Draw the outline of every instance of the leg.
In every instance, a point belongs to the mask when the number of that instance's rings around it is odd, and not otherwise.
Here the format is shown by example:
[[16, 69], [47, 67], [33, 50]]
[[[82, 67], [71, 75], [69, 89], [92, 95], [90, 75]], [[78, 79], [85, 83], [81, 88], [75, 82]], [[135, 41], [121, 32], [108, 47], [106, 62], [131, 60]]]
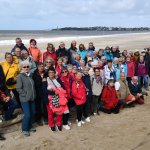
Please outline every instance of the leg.
[[77, 118], [78, 122], [80, 122], [82, 118], [83, 110], [83, 104], [81, 105], [77, 105]]
[[30, 130], [30, 126], [29, 128], [30, 124], [31, 116], [30, 112], [30, 108], [29, 104], [30, 106], [29, 102], [21, 102], [22, 107], [24, 114], [23, 120], [22, 123], [22, 131], [29, 131]]
[[148, 76], [146, 74], [144, 77], [143, 75], [144, 85], [146, 90], [148, 90]]
[[47, 104], [47, 108], [48, 116], [48, 123], [50, 127], [54, 127], [55, 126], [54, 121], [54, 114], [52, 110], [49, 105], [50, 104]]
[[19, 107], [21, 107], [22, 106], [20, 101], [19, 94], [16, 90], [17, 89], [13, 89], [12, 91], [15, 97], [16, 102], [17, 100], [18, 106]]
[[93, 112], [96, 113], [97, 113], [98, 106], [98, 102], [99, 96], [94, 96], [93, 101]]
[[30, 104], [30, 111], [31, 115], [30, 126], [29, 126], [31, 130], [32, 126], [32, 125], [35, 121], [35, 105], [34, 101], [29, 102]]
[[63, 115], [56, 115], [56, 124], [58, 127], [62, 126], [62, 119]]
[[63, 125], [68, 125], [69, 115], [69, 113], [65, 114], [63, 114]]

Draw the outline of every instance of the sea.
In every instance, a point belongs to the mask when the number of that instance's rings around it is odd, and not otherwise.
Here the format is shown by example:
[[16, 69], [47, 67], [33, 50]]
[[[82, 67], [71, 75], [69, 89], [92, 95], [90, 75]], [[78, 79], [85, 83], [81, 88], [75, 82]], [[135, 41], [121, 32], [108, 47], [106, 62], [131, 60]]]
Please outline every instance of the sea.
[[107, 36], [107, 37], [116, 35], [133, 34], [148, 33], [148, 31], [90, 31], [92, 30], [86, 31], [79, 31], [69, 30], [65, 31], [59, 30], [0, 30], [0, 46], [13, 45], [15, 44], [15, 40], [18, 36], [19, 37], [23, 40], [24, 45], [25, 44], [29, 43], [29, 40], [33, 38], [37, 40], [38, 43], [50, 42], [63, 41], [67, 40], [68, 38], [73, 40], [76, 39], [85, 38], [100, 37]]

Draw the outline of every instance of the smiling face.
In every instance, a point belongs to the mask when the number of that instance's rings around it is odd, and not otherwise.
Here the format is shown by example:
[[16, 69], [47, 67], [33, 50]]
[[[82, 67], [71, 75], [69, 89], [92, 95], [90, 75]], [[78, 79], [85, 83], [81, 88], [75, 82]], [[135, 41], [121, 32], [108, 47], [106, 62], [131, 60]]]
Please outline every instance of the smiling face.
[[13, 63], [13, 56], [10, 54], [6, 54], [6, 57], [5, 58], [7, 63]]

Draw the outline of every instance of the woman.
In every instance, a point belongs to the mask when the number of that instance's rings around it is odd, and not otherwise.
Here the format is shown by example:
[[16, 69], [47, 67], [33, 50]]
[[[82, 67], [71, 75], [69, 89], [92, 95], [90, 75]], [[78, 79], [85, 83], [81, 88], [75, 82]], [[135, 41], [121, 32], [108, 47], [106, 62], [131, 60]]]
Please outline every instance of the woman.
[[[67, 69], [68, 68], [63, 68], [62, 70], [61, 77], [62, 78], [60, 78], [63, 84], [66, 91], [67, 96], [68, 104], [69, 109], [74, 106], [74, 100], [72, 98], [72, 93], [71, 89], [72, 83], [72, 77], [69, 73]], [[70, 126], [68, 126], [69, 114], [68, 112], [67, 114], [63, 114], [63, 127], [67, 130], [71, 129], [70, 128]]]
[[[44, 103], [43, 96], [42, 81], [45, 77], [45, 72], [43, 63], [39, 63], [37, 64], [37, 68], [34, 72], [33, 75], [33, 79], [35, 84], [36, 96], [35, 102], [36, 114], [35, 119], [37, 120], [35, 120], [39, 126], [43, 125], [43, 122], [44, 120], [44, 124], [47, 124], [47, 113], [46, 104]], [[41, 120], [43, 119], [43, 121]]]
[[103, 87], [103, 83], [102, 78], [100, 75], [100, 69], [97, 67], [92, 70], [94, 70], [94, 74], [91, 78], [92, 90], [92, 114], [97, 115], [95, 114], [99, 115], [98, 106], [98, 101], [100, 97]]
[[[43, 82], [43, 89], [45, 97], [45, 102], [47, 103], [48, 121], [49, 127], [50, 127], [52, 131], [56, 131], [58, 129], [60, 131], [62, 131], [62, 117], [64, 112], [65, 114], [69, 113], [68, 107], [67, 105], [66, 92], [63, 88], [63, 85], [60, 79], [61, 78], [56, 78], [56, 72], [54, 68], [50, 68], [48, 71], [48, 76], [46, 80], [44, 81]], [[56, 122], [54, 122], [55, 118], [56, 115]]]
[[20, 67], [21, 71], [17, 78], [17, 83], [16, 88], [19, 94], [19, 99], [20, 97], [21, 104], [24, 114], [23, 120], [22, 123], [22, 132], [24, 136], [30, 136], [30, 132], [34, 132], [36, 131], [33, 127], [32, 129], [32, 124], [34, 120], [35, 114], [35, 101], [36, 95], [34, 83], [33, 79], [31, 78], [30, 69], [29, 71], [30, 63], [27, 61], [23, 61], [22, 63], [21, 61]]
[[28, 61], [30, 63], [30, 67], [29, 70], [30, 68], [30, 73], [33, 74], [37, 67], [36, 68], [36, 64], [33, 59], [32, 56], [30, 56], [28, 52], [26, 50], [22, 50], [21, 53], [21, 62], [26, 61]]
[[45, 62], [48, 57], [52, 59], [53, 60], [55, 65], [56, 65], [57, 61], [57, 57], [54, 45], [52, 43], [48, 43], [47, 45], [47, 49], [46, 52], [43, 53], [43, 62]]
[[80, 65], [81, 56], [78, 54], [76, 54], [73, 62], [72, 61], [72, 65], [77, 67], [77, 69], [80, 69], [81, 66]]
[[75, 76], [75, 78], [72, 84], [72, 92], [73, 98], [76, 104], [77, 114], [77, 126], [80, 127], [81, 127], [82, 124], [84, 124], [84, 121], [82, 121], [82, 116], [85, 112], [86, 114], [85, 109], [86, 97], [87, 91], [86, 93], [86, 88], [82, 80], [82, 74], [81, 72], [77, 72]]
[[1, 65], [2, 68], [4, 73], [6, 86], [10, 92], [12, 91], [14, 95], [19, 107], [21, 107], [21, 106], [18, 93], [16, 90], [16, 84], [17, 76], [19, 73], [19, 68], [18, 64], [14, 64], [13, 61], [13, 55], [10, 53], [5, 53], [5, 62], [2, 62]]
[[127, 78], [126, 78], [128, 82], [128, 84], [130, 84], [133, 76], [135, 75], [135, 65], [133, 61], [131, 60], [130, 56], [127, 56], [126, 62], [127, 64]]
[[144, 56], [140, 56], [140, 59], [137, 64], [136, 68], [136, 72], [138, 77], [139, 85], [141, 85], [141, 88], [144, 84], [144, 88], [148, 91], [149, 90], [148, 87], [149, 86], [148, 83], [148, 65], [147, 67], [146, 63], [144, 59]]
[[79, 46], [79, 50], [77, 52], [81, 57], [83, 61], [85, 59], [87, 52], [86, 48], [85, 48], [84, 44], [80, 44]]
[[111, 113], [115, 113], [115, 114], [119, 113], [120, 103], [119, 105], [119, 100], [118, 100], [116, 91], [114, 85], [114, 81], [115, 80], [112, 79], [108, 80], [106, 87], [105, 85], [103, 91], [102, 90], [102, 95], [101, 99], [102, 97], [103, 106], [100, 106], [100, 110], [104, 112], [109, 114]]
[[42, 53], [38, 47], [37, 48], [37, 43], [35, 39], [31, 39], [30, 42], [30, 47], [28, 49], [29, 53], [33, 58], [34, 61], [37, 65], [38, 62], [42, 62]]
[[86, 114], [84, 114], [85, 120], [86, 122], [90, 122], [90, 114], [92, 114], [91, 101], [92, 103], [92, 88], [91, 83], [90, 76], [88, 72], [89, 72], [89, 68], [88, 67], [84, 67], [83, 70], [83, 75], [82, 79], [86, 87], [87, 95], [86, 97], [87, 99], [85, 104]]
[[107, 63], [108, 64], [104, 66], [104, 72], [105, 80], [105, 84], [107, 84], [108, 80], [111, 79], [115, 79], [116, 78], [115, 71], [115, 70], [112, 64], [112, 60], [108, 60]]
[[60, 77], [61, 73], [61, 69], [63, 68], [62, 61], [62, 57], [60, 58], [58, 58], [56, 69], [55, 69], [57, 73], [57, 76]]

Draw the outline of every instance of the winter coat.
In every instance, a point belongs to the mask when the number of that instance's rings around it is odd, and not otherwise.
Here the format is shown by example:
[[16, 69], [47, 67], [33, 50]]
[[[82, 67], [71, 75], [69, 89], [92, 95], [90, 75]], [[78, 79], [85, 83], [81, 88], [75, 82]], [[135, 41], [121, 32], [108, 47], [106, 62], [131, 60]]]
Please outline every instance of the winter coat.
[[132, 81], [128, 86], [129, 86], [129, 89], [132, 95], [137, 96], [137, 93], [142, 93], [142, 90], [140, 85], [139, 84], [135, 85], [134, 85]]
[[45, 59], [49, 57], [50, 58], [53, 60], [55, 65], [57, 64], [57, 56], [55, 51], [52, 53], [51, 53], [47, 51], [43, 53], [43, 61], [44, 63]]
[[111, 52], [109, 53], [106, 52], [106, 50], [104, 50], [104, 56], [105, 56], [107, 61], [110, 60], [114, 61], [113, 60], [113, 54]]
[[72, 92], [73, 98], [76, 104], [77, 105], [81, 105], [85, 103], [86, 101], [86, 88], [82, 80], [77, 80], [75, 79], [72, 84]]
[[111, 87], [105, 86], [102, 92], [102, 100], [105, 108], [109, 110], [110, 109], [115, 108], [118, 103], [118, 100], [115, 88], [113, 87]]
[[[2, 62], [1, 64], [5, 77], [7, 73], [7, 76], [5, 80], [6, 81], [11, 78], [13, 78], [17, 77], [17, 76], [19, 73], [19, 65], [18, 64], [14, 64], [14, 63], [10, 65], [10, 64], [5, 61], [6, 62]], [[14, 85], [10, 85], [8, 86], [7, 84], [7, 88], [11, 90], [16, 88], [16, 84], [12, 84]]]
[[35, 47], [29, 47], [29, 50], [28, 48], [29, 53], [32, 57], [35, 63], [36, 62], [42, 62], [42, 53], [39, 48]]
[[16, 89], [19, 94], [20, 101], [23, 102], [34, 101], [36, 97], [35, 87], [33, 79], [25, 73], [20, 73], [17, 78], [17, 82]]
[[141, 76], [148, 75], [148, 69], [145, 62], [141, 63], [142, 62], [138, 62], [136, 68], [136, 74], [137, 76]]
[[118, 50], [115, 52], [111, 51], [111, 52], [113, 56], [114, 59], [115, 57], [118, 58], [120, 57], [120, 51]]
[[86, 50], [81, 50], [83, 51], [79, 50], [76, 52], [81, 56], [82, 60], [84, 60], [88, 51]]
[[64, 57], [65, 56], [69, 58], [69, 54], [66, 48], [62, 49], [59, 47], [60, 48], [56, 50], [56, 52], [57, 58]]
[[11, 51], [11, 53], [15, 53], [14, 52], [16, 48], [20, 48], [21, 52], [23, 50], [26, 50], [28, 53], [28, 49], [23, 45], [25, 44], [21, 44], [21, 46], [18, 46], [17, 43]]
[[133, 77], [135, 74], [135, 65], [133, 61], [129, 61], [131, 62], [127, 62], [127, 66], [128, 70], [127, 71], [127, 77]]
[[60, 78], [65, 88], [67, 96], [67, 99], [71, 99], [72, 97], [72, 81], [73, 81], [72, 77], [68, 72], [68, 75], [67, 76], [63, 76], [63, 75], [62, 73]]

